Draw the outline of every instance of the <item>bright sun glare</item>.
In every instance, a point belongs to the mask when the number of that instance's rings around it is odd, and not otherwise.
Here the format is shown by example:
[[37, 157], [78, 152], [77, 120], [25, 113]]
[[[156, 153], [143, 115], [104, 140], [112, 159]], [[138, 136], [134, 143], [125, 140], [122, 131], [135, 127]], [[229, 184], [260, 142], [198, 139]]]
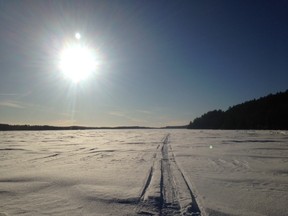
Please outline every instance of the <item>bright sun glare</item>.
[[83, 45], [80, 41], [81, 37], [80, 33], [76, 33], [74, 37], [78, 40], [71, 43], [67, 44], [65, 48], [60, 52], [59, 67], [61, 71], [65, 76], [71, 80], [76, 83], [85, 79], [96, 69], [96, 65], [95, 56], [92, 50], [83, 43]]

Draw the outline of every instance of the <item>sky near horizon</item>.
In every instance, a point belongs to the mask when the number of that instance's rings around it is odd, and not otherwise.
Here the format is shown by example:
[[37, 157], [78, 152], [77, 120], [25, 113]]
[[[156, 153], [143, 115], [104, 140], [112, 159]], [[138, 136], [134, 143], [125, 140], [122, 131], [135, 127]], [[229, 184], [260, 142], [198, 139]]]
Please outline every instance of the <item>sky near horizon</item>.
[[[206, 112], [215, 109], [226, 109], [230, 106], [249, 100], [288, 89], [288, 1], [283, 0], [273, 1], [264, 0], [174, 1], [146, 1], [142, 0], [100, 1], [18, 1], [0, 1], [0, 123], [19, 124], [109, 126], [129, 125], [152, 126], [183, 125]], [[81, 35], [81, 40], [93, 51], [98, 62], [97, 67], [89, 77], [76, 83], [64, 77], [58, 66], [59, 54], [67, 42], [75, 40], [74, 36], [78, 31]]]

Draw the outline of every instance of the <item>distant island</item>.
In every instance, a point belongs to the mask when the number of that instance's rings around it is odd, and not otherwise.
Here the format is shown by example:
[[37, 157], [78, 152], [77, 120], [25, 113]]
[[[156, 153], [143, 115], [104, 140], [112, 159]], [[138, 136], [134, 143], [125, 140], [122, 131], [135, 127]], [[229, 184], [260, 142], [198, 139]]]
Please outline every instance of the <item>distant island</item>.
[[288, 89], [287, 91], [274, 94], [270, 94], [267, 96], [256, 99], [239, 104], [229, 108], [227, 111], [217, 110], [211, 111], [206, 113], [200, 117], [195, 119], [188, 125], [187, 129], [251, 129], [284, 130], [288, 130]]
[[186, 129], [188, 125], [180, 126], [174, 126], [158, 127], [154, 127], [134, 126], [127, 126], [107, 127], [96, 127], [76, 126], [60, 126], [40, 125], [19, 125], [1, 124], [0, 122], [0, 131], [32, 131], [61, 130], [95, 130], [118, 129]]
[[31, 131], [36, 130], [34, 131], [47, 130], [82, 130], [101, 129], [154, 129], [151, 127], [131, 126], [127, 126], [111, 127], [94, 127], [76, 126], [59, 126], [41, 125], [16, 125], [4, 124], [0, 124], [0, 131], [14, 131], [19, 130], [23, 131], [24, 130]]

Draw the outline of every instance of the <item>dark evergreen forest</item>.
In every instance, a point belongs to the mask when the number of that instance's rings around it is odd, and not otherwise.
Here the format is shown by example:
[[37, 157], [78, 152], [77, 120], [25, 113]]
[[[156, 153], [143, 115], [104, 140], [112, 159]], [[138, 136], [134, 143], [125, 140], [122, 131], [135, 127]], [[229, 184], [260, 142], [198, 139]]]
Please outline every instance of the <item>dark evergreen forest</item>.
[[288, 130], [288, 89], [286, 92], [282, 92], [270, 95], [242, 103], [229, 108], [227, 111], [217, 110], [211, 111], [207, 113], [196, 119], [188, 125], [188, 129], [261, 129], [284, 130]]

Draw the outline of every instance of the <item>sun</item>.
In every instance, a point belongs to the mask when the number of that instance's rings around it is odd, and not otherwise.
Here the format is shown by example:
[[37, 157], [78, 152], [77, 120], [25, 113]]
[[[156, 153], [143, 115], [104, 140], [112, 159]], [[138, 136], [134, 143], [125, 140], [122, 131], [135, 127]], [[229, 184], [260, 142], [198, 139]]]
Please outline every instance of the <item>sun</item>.
[[81, 34], [78, 32], [75, 33], [75, 38], [78, 40], [82, 39], [81, 38]]
[[95, 55], [92, 49], [90, 48], [86, 45], [79, 42], [80, 38], [81, 40], [81, 36], [78, 32], [77, 34], [76, 32], [75, 37], [78, 41], [73, 41], [72, 43], [68, 43], [63, 49], [60, 53], [59, 58], [59, 68], [64, 75], [65, 77], [69, 79], [75, 83], [77, 83], [88, 78], [94, 71], [95, 71], [97, 63], [96, 65]]

